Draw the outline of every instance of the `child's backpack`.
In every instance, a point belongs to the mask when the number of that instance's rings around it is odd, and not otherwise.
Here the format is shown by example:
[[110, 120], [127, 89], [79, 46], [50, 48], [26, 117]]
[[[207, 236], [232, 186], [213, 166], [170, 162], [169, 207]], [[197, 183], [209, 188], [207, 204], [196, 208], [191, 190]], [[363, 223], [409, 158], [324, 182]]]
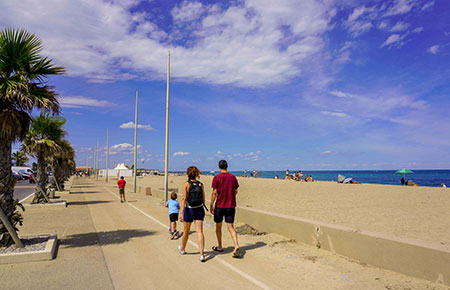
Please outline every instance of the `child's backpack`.
[[189, 188], [187, 196], [187, 202], [189, 207], [194, 208], [200, 207], [203, 206], [203, 192], [200, 181], [196, 181], [194, 182], [189, 180]]

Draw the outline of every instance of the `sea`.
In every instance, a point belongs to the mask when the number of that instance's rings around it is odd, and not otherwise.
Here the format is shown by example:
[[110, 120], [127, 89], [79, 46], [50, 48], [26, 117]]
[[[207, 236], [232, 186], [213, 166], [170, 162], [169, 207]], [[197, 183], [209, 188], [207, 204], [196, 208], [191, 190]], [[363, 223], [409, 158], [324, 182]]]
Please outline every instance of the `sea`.
[[[340, 174], [346, 177], [351, 177], [352, 179], [361, 183], [380, 184], [397, 185], [401, 185], [401, 179], [404, 174], [395, 174], [396, 170], [351, 170], [315, 171], [311, 170], [311, 171], [306, 170], [301, 172], [305, 175], [312, 175], [314, 180], [323, 181], [336, 181], [338, 174]], [[450, 170], [412, 170], [415, 173], [405, 174], [405, 179], [410, 180], [420, 186], [439, 187], [444, 184], [450, 187]], [[277, 175], [282, 179], [284, 179], [286, 171], [259, 171], [259, 178], [263, 178], [274, 179]], [[244, 175], [244, 171], [229, 171], [238, 177]], [[218, 174], [219, 170], [214, 172], [209, 172], [209, 174]], [[249, 176], [251, 172], [248, 170], [247, 175]]]

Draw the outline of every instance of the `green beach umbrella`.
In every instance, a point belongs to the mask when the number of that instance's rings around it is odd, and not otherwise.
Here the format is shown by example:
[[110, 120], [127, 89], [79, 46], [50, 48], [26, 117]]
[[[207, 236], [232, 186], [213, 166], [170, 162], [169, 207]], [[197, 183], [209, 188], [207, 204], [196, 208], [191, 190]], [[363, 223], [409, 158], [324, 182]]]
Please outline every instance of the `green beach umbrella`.
[[398, 173], [403, 173], [401, 174], [410, 173], [414, 173], [414, 172], [405, 168], [403, 168], [395, 172]]
[[403, 177], [405, 177], [405, 174], [408, 173], [415, 173], [411, 170], [409, 170], [405, 168], [403, 168], [397, 171], [396, 172], [396, 173], [403, 174]]

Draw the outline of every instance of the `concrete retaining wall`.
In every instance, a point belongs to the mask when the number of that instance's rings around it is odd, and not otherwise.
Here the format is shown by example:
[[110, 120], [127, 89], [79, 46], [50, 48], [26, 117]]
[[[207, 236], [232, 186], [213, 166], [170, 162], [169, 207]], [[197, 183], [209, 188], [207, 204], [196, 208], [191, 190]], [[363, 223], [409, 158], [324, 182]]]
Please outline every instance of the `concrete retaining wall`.
[[352, 258], [358, 261], [411, 276], [443, 284], [450, 285], [450, 247], [437, 244], [394, 237], [387, 235], [358, 230], [346, 227], [318, 222], [311, 220], [278, 214], [250, 208], [237, 207], [236, 220], [250, 225], [259, 231], [276, 233], [291, 239]]
[[[324, 223], [302, 218], [284, 215], [246, 207], [237, 207], [236, 220], [245, 223], [260, 231], [280, 234], [288, 238], [351, 258], [363, 263], [405, 274], [411, 276], [450, 286], [450, 247], [438, 244], [391, 236], [385, 234], [369, 232], [342, 226]], [[152, 197], [164, 202], [164, 190], [151, 188]], [[145, 194], [145, 187], [141, 190]]]

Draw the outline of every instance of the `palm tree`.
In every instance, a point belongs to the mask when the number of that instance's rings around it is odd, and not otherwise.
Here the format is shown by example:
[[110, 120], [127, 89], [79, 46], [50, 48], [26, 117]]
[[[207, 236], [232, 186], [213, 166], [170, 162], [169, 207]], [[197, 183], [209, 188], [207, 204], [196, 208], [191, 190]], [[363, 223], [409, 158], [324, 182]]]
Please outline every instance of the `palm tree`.
[[14, 152], [11, 157], [12, 161], [14, 161], [15, 166], [25, 166], [25, 165], [28, 160], [28, 158], [25, 152], [21, 150]]
[[[25, 147], [27, 153], [37, 158], [37, 187], [45, 190], [48, 180], [48, 167], [50, 164], [50, 157], [60, 154], [62, 146], [60, 144], [62, 143], [62, 139], [66, 134], [63, 127], [66, 121], [64, 118], [41, 113], [40, 115], [32, 119], [29, 131], [23, 141], [24, 149]], [[34, 202], [39, 202], [45, 200], [41, 193], [37, 188]]]
[[[31, 119], [30, 115], [34, 108], [46, 112], [59, 113], [58, 94], [48, 85], [45, 78], [49, 75], [56, 75], [64, 73], [64, 68], [55, 66], [49, 58], [39, 56], [42, 50], [41, 42], [38, 37], [23, 30], [5, 29], [0, 32], [0, 206], [13, 228], [17, 232], [17, 223], [22, 224], [22, 217], [16, 210], [19, 201], [13, 199], [14, 181], [11, 170], [11, 146], [13, 142], [23, 139], [28, 130]], [[9, 246], [12, 242], [12, 237], [4, 224], [0, 222], [0, 246]]]
[[64, 182], [67, 179], [71, 176], [71, 174], [75, 169], [75, 162], [74, 160], [75, 156], [75, 152], [70, 144], [67, 140], [62, 140], [59, 144], [60, 150], [53, 156], [52, 161], [52, 166], [54, 177], [54, 179], [60, 187]]

